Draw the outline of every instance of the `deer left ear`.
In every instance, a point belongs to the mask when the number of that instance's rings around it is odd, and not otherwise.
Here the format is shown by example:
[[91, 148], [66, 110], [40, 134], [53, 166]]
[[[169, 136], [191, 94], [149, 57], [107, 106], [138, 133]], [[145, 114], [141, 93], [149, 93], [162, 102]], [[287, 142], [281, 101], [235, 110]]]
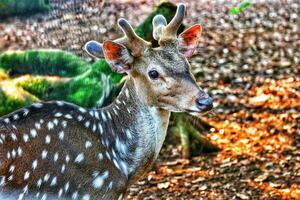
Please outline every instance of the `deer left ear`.
[[104, 57], [103, 53], [103, 49], [102, 44], [92, 40], [92, 41], [87, 42], [84, 46], [83, 49], [90, 55], [97, 58], [102, 58]]
[[113, 71], [120, 73], [128, 72], [131, 68], [131, 66], [133, 62], [133, 58], [129, 51], [128, 50], [124, 45], [111, 41], [105, 41], [103, 44], [103, 48], [104, 56], [106, 60], [109, 64]]
[[184, 54], [187, 58], [190, 58], [193, 54], [198, 45], [202, 29], [201, 25], [197, 24], [189, 28], [179, 35], [178, 38], [179, 45], [178, 47], [180, 52]]

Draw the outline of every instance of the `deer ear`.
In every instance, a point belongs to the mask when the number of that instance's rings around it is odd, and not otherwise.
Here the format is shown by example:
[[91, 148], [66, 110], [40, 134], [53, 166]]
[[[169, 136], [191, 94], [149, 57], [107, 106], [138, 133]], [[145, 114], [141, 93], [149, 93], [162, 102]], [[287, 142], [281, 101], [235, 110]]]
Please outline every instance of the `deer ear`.
[[86, 43], [83, 49], [90, 55], [97, 58], [102, 58], [104, 57], [102, 44], [97, 42], [98, 41], [90, 41]]
[[131, 65], [133, 61], [133, 57], [132, 56], [128, 50], [124, 45], [110, 41], [105, 41], [103, 44], [104, 56], [106, 60], [114, 71], [121, 73], [127, 72], [131, 69]]
[[197, 47], [200, 37], [202, 29], [201, 25], [197, 24], [189, 28], [182, 33], [178, 36], [179, 47], [178, 47], [180, 52], [184, 54], [187, 58], [190, 58]]

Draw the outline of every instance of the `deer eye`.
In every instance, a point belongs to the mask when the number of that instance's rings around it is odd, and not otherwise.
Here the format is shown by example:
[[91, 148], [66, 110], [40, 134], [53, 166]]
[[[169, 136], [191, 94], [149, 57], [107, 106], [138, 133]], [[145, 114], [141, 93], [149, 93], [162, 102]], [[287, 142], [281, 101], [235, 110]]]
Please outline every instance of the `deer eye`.
[[159, 73], [155, 70], [150, 70], [148, 73], [149, 77], [154, 80], [158, 78], [159, 77]]

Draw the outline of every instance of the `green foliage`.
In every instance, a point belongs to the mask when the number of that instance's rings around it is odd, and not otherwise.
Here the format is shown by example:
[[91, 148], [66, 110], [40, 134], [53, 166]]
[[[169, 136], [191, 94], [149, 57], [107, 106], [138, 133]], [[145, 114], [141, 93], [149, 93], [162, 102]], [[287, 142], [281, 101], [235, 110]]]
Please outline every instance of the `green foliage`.
[[75, 76], [82, 73], [86, 71], [90, 66], [89, 64], [73, 54], [69, 53], [59, 50], [28, 50], [26, 51], [9, 51], [4, 53], [0, 55], [0, 68], [6, 71], [11, 74], [20, 74], [51, 75], [55, 75], [69, 77]]
[[230, 10], [229, 10], [231, 14], [238, 14], [242, 11], [244, 10], [252, 4], [249, 0], [245, 0], [247, 1], [244, 1], [238, 4], [236, 7], [230, 8]]
[[30, 12], [43, 11], [49, 11], [51, 8], [49, 1], [50, 0], [1, 0], [0, 3], [0, 17], [3, 17], [18, 14]]

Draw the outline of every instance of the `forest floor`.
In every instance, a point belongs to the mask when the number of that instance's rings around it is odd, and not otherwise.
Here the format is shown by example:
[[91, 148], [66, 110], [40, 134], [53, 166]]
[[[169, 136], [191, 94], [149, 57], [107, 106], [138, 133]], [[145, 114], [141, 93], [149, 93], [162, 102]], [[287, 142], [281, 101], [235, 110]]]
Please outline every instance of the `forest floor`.
[[[136, 184], [129, 190], [127, 199], [268, 199], [300, 199], [300, 25], [300, 1], [259, 1], [238, 15], [229, 14], [228, 9], [233, 3], [219, 3], [208, 1], [191, 1], [186, 1], [188, 8], [185, 24], [190, 25], [197, 23], [203, 24], [203, 35], [196, 55], [191, 60], [192, 69], [200, 84], [215, 100], [215, 109], [209, 114], [201, 118], [213, 127], [204, 135], [221, 149], [218, 153], [204, 153], [187, 160], [181, 158], [179, 141], [172, 141], [169, 136], [154, 167], [147, 177]], [[120, 16], [128, 18], [135, 27], [153, 8], [153, 1], [143, 1], [122, 4], [111, 1], [103, 6], [101, 12], [88, 4], [85, 10], [89, 15], [76, 15], [72, 31], [64, 31], [69, 22], [63, 21], [58, 28], [54, 17], [44, 21], [40, 14], [26, 20], [17, 18], [11, 19], [0, 23], [0, 40], [5, 41], [0, 52], [8, 49], [41, 47], [62, 48], [78, 53], [83, 43], [97, 34], [102, 34], [100, 40], [119, 34], [112, 22]], [[64, 37], [58, 34], [67, 33]], [[95, 16], [99, 11], [99, 17]]]

